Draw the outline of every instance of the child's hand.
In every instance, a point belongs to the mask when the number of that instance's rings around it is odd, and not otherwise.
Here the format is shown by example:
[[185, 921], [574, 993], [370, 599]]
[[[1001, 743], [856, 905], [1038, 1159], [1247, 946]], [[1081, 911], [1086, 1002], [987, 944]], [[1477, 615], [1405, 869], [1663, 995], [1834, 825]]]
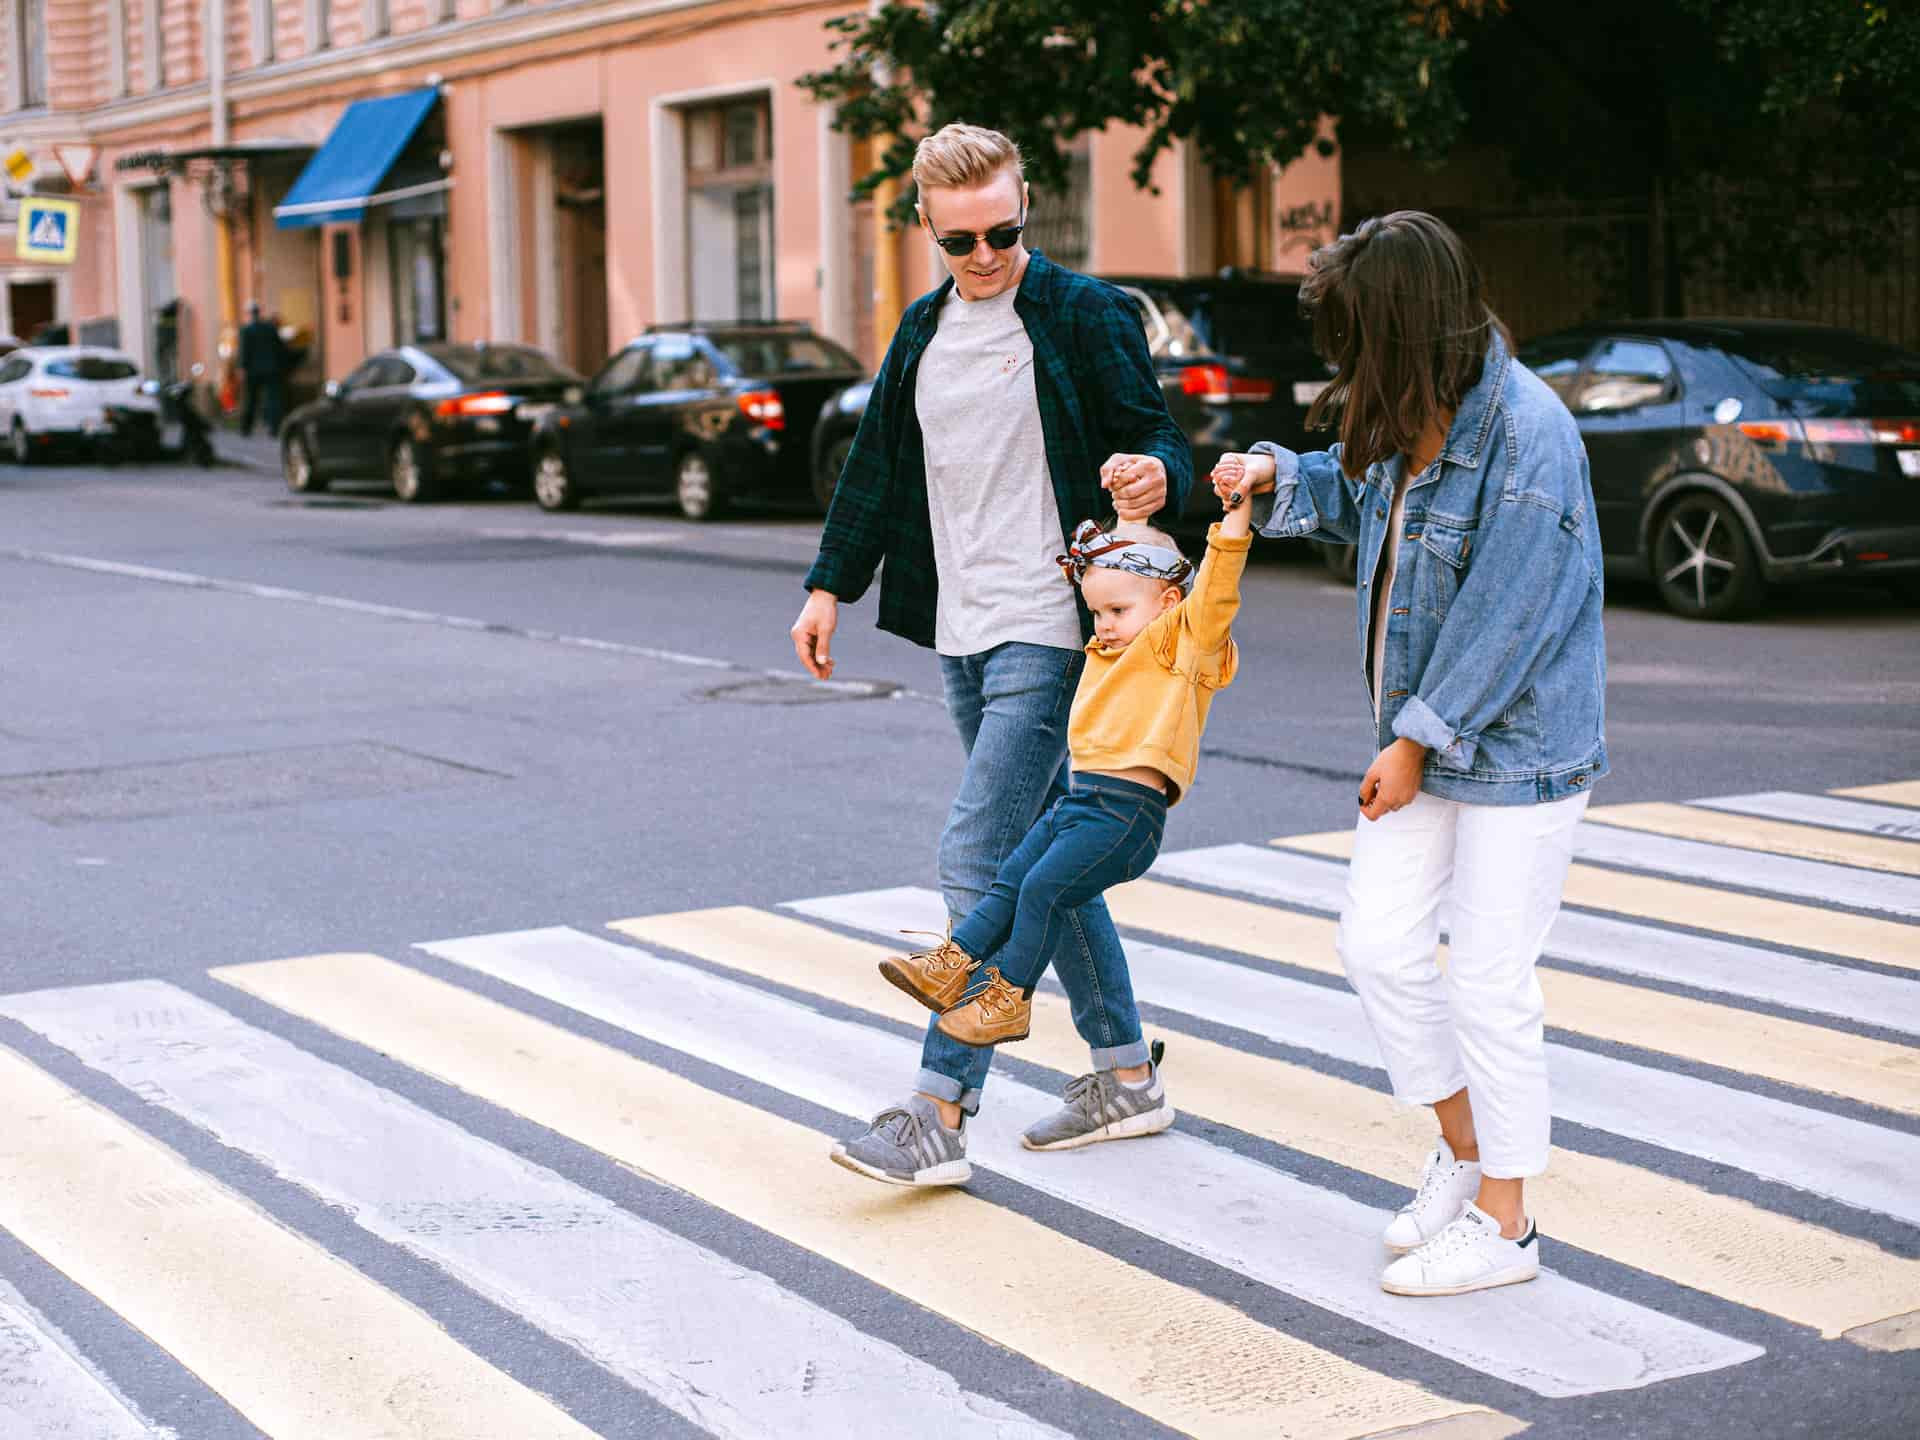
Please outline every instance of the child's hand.
[[1269, 455], [1229, 452], [1221, 456], [1211, 473], [1210, 480], [1225, 509], [1230, 512], [1250, 496], [1273, 488], [1275, 472], [1273, 460]]

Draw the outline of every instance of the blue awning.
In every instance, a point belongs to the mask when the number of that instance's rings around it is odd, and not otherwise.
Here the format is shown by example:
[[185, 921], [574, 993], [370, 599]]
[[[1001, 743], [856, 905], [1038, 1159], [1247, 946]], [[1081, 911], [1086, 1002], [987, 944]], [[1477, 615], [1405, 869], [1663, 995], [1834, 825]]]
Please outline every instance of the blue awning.
[[311, 159], [283, 201], [274, 210], [278, 227], [289, 228], [360, 220], [368, 207], [447, 189], [451, 182], [445, 176], [432, 176], [405, 183], [406, 177], [390, 177], [390, 173], [439, 97], [438, 88], [430, 87], [395, 96], [354, 102], [346, 109], [322, 148]]

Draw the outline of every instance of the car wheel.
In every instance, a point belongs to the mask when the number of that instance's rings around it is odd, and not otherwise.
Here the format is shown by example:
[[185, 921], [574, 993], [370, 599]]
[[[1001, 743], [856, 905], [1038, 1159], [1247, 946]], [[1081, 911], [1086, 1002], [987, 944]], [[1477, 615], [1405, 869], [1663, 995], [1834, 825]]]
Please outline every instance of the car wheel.
[[23, 422], [16, 417], [12, 425], [10, 436], [12, 457], [15, 463], [22, 466], [34, 464], [34, 456], [31, 437]]
[[813, 478], [813, 490], [815, 501], [824, 513], [829, 507], [840, 476], [853, 446], [853, 435], [847, 434], [832, 441], [825, 450]]
[[1326, 570], [1337, 579], [1348, 584], [1354, 583], [1357, 577], [1357, 546], [1339, 542], [1317, 540], [1312, 542]]
[[428, 472], [429, 462], [411, 437], [402, 435], [391, 447], [389, 462], [389, 478], [396, 497], [404, 503], [423, 503], [434, 498]]
[[557, 448], [548, 448], [539, 455], [534, 472], [533, 489], [536, 502], [542, 509], [551, 512], [570, 510], [577, 507], [580, 501], [580, 495], [572, 480], [564, 458]]
[[289, 490], [297, 494], [309, 494], [327, 489], [327, 482], [317, 476], [308, 441], [297, 432], [288, 435], [283, 445], [283, 475]]
[[1652, 539], [1653, 575], [1665, 605], [1676, 614], [1692, 619], [1729, 620], [1751, 615], [1764, 598], [1765, 586], [1758, 560], [1741, 519], [1725, 500], [1703, 491], [1681, 496], [1660, 513]]
[[718, 518], [726, 509], [726, 498], [719, 479], [706, 455], [697, 449], [685, 452], [678, 460], [675, 470], [675, 496], [681, 512], [687, 519], [702, 522]]

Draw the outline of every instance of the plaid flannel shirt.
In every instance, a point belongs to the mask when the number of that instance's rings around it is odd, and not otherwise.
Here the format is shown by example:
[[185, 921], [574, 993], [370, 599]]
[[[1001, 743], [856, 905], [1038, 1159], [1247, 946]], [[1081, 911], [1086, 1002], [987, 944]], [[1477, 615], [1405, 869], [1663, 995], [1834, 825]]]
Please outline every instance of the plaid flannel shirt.
[[[1161, 459], [1168, 477], [1166, 510], [1179, 515], [1193, 482], [1188, 440], [1168, 414], [1136, 304], [1114, 286], [1057, 266], [1033, 251], [1014, 303], [1033, 345], [1035, 385], [1048, 465], [1062, 528], [1062, 549], [1079, 521], [1111, 509], [1098, 469], [1112, 453], [1147, 453]], [[916, 371], [953, 282], [950, 278], [907, 309], [883, 361], [828, 513], [818, 555], [804, 582], [850, 603], [860, 599], [881, 571], [878, 626], [925, 647], [934, 645], [938, 587], [921, 431], [915, 404]], [[1084, 639], [1092, 634], [1091, 620], [1075, 589]]]

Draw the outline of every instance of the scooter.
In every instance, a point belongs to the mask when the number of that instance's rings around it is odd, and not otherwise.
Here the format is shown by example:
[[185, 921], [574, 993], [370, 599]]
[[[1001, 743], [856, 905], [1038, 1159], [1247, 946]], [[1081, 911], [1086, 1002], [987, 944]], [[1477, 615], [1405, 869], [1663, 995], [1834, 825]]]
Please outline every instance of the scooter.
[[194, 384], [205, 371], [202, 365], [194, 364], [188, 378], [164, 383], [151, 379], [141, 384], [140, 393], [154, 404], [106, 406], [111, 458], [134, 458], [142, 460], [185, 458], [205, 469], [217, 461], [211, 440], [211, 425], [193, 398]]

